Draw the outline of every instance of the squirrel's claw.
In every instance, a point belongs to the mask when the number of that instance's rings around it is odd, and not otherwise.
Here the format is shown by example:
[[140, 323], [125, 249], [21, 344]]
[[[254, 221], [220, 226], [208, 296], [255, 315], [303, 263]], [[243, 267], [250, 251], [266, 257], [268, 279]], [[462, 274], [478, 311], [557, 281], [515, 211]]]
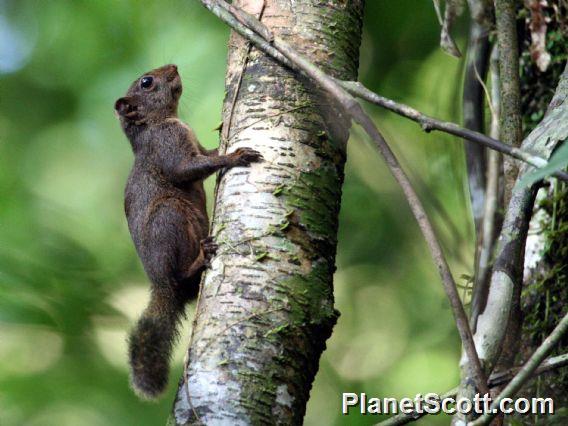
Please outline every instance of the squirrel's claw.
[[263, 156], [257, 151], [251, 148], [246, 147], [244, 148], [238, 148], [235, 152], [231, 154], [235, 160], [235, 166], [248, 166], [250, 163], [263, 161]]
[[203, 252], [204, 256], [204, 265], [209, 266], [212, 259], [217, 252], [218, 248], [218, 244], [214, 242], [213, 237], [209, 236], [202, 240], [201, 241], [201, 248]]

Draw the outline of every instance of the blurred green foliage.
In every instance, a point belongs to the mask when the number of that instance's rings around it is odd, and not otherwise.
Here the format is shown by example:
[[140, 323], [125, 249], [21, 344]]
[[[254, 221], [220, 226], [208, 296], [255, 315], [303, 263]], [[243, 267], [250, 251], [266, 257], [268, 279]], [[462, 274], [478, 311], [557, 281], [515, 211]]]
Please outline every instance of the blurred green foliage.
[[[178, 63], [185, 87], [179, 114], [192, 125], [206, 147], [216, 146], [224, 84], [228, 29], [192, 0], [136, 1], [0, 0], [0, 425], [153, 425], [165, 423], [172, 403], [188, 333], [187, 325], [180, 343], [168, 393], [159, 404], [139, 401], [129, 389], [125, 350], [126, 331], [144, 306], [148, 285], [130, 240], [122, 208], [122, 191], [132, 160], [130, 148], [113, 114], [113, 104], [136, 76], [148, 69], [170, 62]], [[361, 392], [380, 397], [414, 396], [418, 392], [444, 392], [458, 382], [459, 341], [435, 269], [399, 189], [374, 151], [355, 128], [350, 143], [340, 225], [336, 298], [341, 317], [324, 355], [308, 407], [306, 425], [373, 424], [378, 418], [340, 414], [341, 392]], [[438, 48], [439, 28], [430, 2], [368, 0], [361, 58], [361, 79], [374, 90], [446, 119], [459, 120], [459, 89], [463, 64], [442, 54]], [[442, 134], [425, 134], [415, 124], [369, 106], [378, 123], [418, 185], [444, 243], [456, 276], [471, 275], [471, 228], [464, 188], [461, 143]], [[425, 419], [424, 424], [447, 424], [447, 418]], [[206, 183], [212, 192], [213, 178]]]

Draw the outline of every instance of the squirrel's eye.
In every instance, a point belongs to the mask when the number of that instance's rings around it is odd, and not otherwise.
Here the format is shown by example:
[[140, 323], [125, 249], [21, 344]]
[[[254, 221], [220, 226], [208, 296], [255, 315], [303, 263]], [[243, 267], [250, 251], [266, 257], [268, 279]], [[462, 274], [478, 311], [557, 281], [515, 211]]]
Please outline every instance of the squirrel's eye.
[[140, 84], [141, 88], [146, 89], [151, 87], [153, 82], [153, 77], [149, 76], [145, 76], [140, 80]]

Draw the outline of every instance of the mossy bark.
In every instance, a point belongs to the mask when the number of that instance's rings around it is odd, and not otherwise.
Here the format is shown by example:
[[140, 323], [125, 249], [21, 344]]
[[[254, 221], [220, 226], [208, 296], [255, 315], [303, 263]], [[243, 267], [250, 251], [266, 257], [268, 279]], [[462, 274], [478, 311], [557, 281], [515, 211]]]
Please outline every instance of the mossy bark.
[[[519, 351], [521, 339], [517, 337], [513, 340], [505, 334], [511, 330], [512, 312], [521, 310], [520, 293], [523, 281], [523, 268], [528, 229], [533, 209], [538, 183], [528, 186], [521, 179], [531, 171], [529, 166], [523, 165], [512, 192], [511, 200], [507, 209], [496, 252], [489, 292], [485, 308], [480, 316], [474, 337], [479, 355], [488, 371], [492, 371], [498, 360], [500, 369], [506, 369], [510, 367]], [[564, 71], [544, 118], [534, 130], [523, 140], [522, 148], [538, 154], [544, 158], [549, 158], [553, 150], [568, 139], [568, 65]], [[515, 330], [515, 336], [519, 337], [521, 324], [518, 323], [519, 329]], [[563, 305], [565, 300], [557, 302]], [[560, 274], [557, 279], [563, 279]]]
[[[479, 317], [474, 335], [477, 351], [486, 371], [490, 373], [499, 361], [501, 368], [509, 368], [514, 358], [511, 354], [517, 354], [520, 342], [519, 336], [521, 323], [514, 318], [514, 312], [520, 312], [520, 296], [523, 280], [523, 268], [527, 235], [534, 204], [538, 183], [528, 186], [521, 179], [532, 170], [527, 164], [521, 166], [519, 175], [511, 192], [511, 198], [507, 208], [495, 255], [495, 259], [485, 306]], [[568, 65], [564, 71], [544, 118], [522, 143], [522, 148], [548, 159], [555, 148], [568, 139]], [[462, 356], [462, 387], [457, 397], [462, 397], [474, 392], [467, 380], [467, 364]], [[453, 419], [455, 425], [465, 424], [465, 418], [457, 417]], [[512, 329], [514, 333], [515, 339], [507, 335]], [[512, 323], [520, 328], [511, 327]]]
[[[501, 132], [500, 139], [509, 145], [520, 146], [522, 138], [521, 103], [519, 67], [519, 53], [516, 20], [517, 14], [517, 0], [495, 0], [495, 8], [497, 32], [497, 41], [500, 58], [500, 66]], [[518, 167], [516, 161], [505, 157], [504, 161], [505, 183], [505, 205], [508, 204], [518, 172]]]
[[[529, 232], [533, 241], [538, 241], [539, 250], [530, 254], [531, 264], [525, 264], [522, 301], [523, 324], [516, 364], [523, 364], [558, 323], [566, 311], [566, 304], [568, 300], [568, 276], [567, 272], [568, 244], [568, 187], [565, 183], [552, 179], [549, 184], [540, 189]], [[522, 110], [525, 130], [532, 130], [536, 124], [547, 111], [552, 95], [552, 88], [561, 77], [562, 72], [566, 72], [565, 64], [568, 51], [568, 5], [564, 5], [557, 1], [552, 1], [542, 9], [547, 23], [547, 49], [551, 56], [551, 63], [545, 71], [539, 70], [530, 53], [530, 31], [527, 23], [521, 58], [521, 85], [523, 97]], [[565, 367], [540, 376], [523, 389], [521, 397], [550, 397], [554, 399], [556, 411], [553, 416], [515, 416], [523, 424], [568, 424], [568, 372]], [[564, 97], [555, 96], [551, 106], [557, 106], [565, 102], [568, 97], [568, 79], [564, 78]], [[551, 356], [568, 353], [568, 337], [564, 337]], [[520, 11], [520, 18], [530, 17], [530, 11], [525, 8]], [[559, 118], [558, 124], [560, 128], [566, 125], [566, 119]], [[568, 133], [565, 129], [564, 138], [568, 137]]]
[[[193, 340], [188, 356], [186, 370], [180, 384], [171, 419], [174, 424], [301, 424], [313, 379], [318, 369], [319, 359], [338, 316], [334, 308], [332, 279], [335, 268], [336, 239], [349, 123], [310, 83], [253, 48], [237, 34], [230, 38], [221, 150], [231, 152], [240, 147], [253, 147], [263, 154], [265, 161], [247, 168], [233, 168], [219, 178], [212, 231], [219, 250], [204, 278], [197, 309]], [[258, 17], [262, 12], [262, 22], [335, 78], [356, 80], [364, 1], [325, 1], [239, 0], [232, 3]]]
[[[537, 212], [542, 213], [532, 219], [531, 225], [535, 225], [539, 231], [538, 235], [532, 235], [544, 242], [540, 261], [530, 269], [525, 268], [525, 279], [522, 298], [523, 324], [520, 349], [517, 364], [523, 364], [551, 332], [565, 314], [568, 297], [568, 279], [566, 258], [568, 258], [568, 186], [557, 181], [552, 187], [540, 189], [546, 194], [538, 201]], [[522, 396], [530, 398], [535, 397], [553, 398], [557, 412], [547, 419], [562, 424], [568, 424], [568, 369], [564, 367], [540, 376], [531, 382], [522, 392]], [[568, 353], [568, 339], [566, 335], [554, 350], [552, 356]], [[544, 423], [544, 416], [518, 416], [523, 424]]]

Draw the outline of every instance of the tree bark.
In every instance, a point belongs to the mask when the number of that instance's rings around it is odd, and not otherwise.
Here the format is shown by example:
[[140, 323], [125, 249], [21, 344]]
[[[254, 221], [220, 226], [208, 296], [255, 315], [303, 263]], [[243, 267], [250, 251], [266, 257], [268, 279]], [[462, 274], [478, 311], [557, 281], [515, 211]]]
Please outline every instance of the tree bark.
[[[519, 311], [520, 291], [522, 280], [525, 247], [529, 223], [533, 209], [538, 183], [527, 186], [522, 178], [531, 171], [530, 166], [522, 165], [517, 179], [512, 191], [510, 202], [507, 208], [495, 255], [495, 259], [486, 302], [478, 320], [474, 336], [479, 357], [488, 372], [492, 372], [503, 351], [512, 352], [517, 349], [519, 342], [505, 340], [512, 321], [512, 312]], [[568, 139], [568, 103], [568, 65], [562, 76], [545, 117], [533, 131], [523, 141], [522, 147], [548, 159], [556, 147]], [[463, 397], [471, 395], [473, 391], [468, 383], [466, 374], [462, 374], [462, 383], [458, 396]], [[462, 425], [464, 420], [458, 416], [454, 420], [454, 424]], [[468, 366], [462, 358], [462, 369]]]
[[[548, 178], [537, 197], [529, 229], [524, 269], [522, 307], [523, 317], [523, 327], [516, 364], [523, 364], [558, 323], [565, 313], [568, 299], [568, 276], [566, 270], [568, 247], [568, 188], [565, 183]], [[523, 98], [523, 120], [526, 127], [532, 128], [536, 119], [547, 110], [552, 89], [564, 69], [564, 98], [555, 97], [551, 105], [558, 105], [568, 100], [568, 72], [565, 67], [565, 58], [568, 51], [568, 14], [568, 5], [557, 0], [548, 2], [548, 7], [543, 7], [542, 3], [531, 1], [525, 3], [527, 16], [521, 61], [521, 83]], [[525, 424], [555, 422], [568, 425], [568, 369], [564, 368], [539, 377], [524, 388], [520, 396], [527, 397], [553, 397], [556, 410], [554, 415], [531, 416], [530, 420], [519, 415], [514, 417]], [[539, 14], [546, 26], [546, 48], [539, 57], [548, 55], [552, 58], [545, 72], [541, 70], [531, 51], [533, 41], [531, 28], [539, 19]], [[556, 345], [555, 354], [568, 353], [568, 335]], [[566, 124], [565, 119], [557, 122], [558, 128]]]
[[[522, 140], [521, 105], [519, 63], [519, 52], [516, 23], [516, 0], [495, 0], [495, 6], [497, 33], [497, 42], [500, 58], [500, 64], [501, 134], [501, 141], [513, 146], [519, 146]], [[505, 205], [508, 205], [518, 172], [518, 166], [514, 160], [505, 157], [504, 162], [505, 186]]]
[[[319, 359], [338, 316], [334, 308], [332, 279], [335, 268], [336, 238], [349, 122], [310, 83], [253, 48], [237, 34], [230, 39], [224, 108], [221, 151], [231, 152], [240, 147], [251, 147], [263, 153], [265, 161], [246, 169], [235, 167], [219, 177], [212, 232], [219, 249], [203, 280], [186, 367], [174, 405], [171, 421], [176, 424], [301, 424], [312, 383], [318, 369]], [[235, 5], [262, 19], [269, 28], [334, 77], [341, 79], [356, 80], [364, 0], [297, 1], [282, 0], [237, 0]]]

